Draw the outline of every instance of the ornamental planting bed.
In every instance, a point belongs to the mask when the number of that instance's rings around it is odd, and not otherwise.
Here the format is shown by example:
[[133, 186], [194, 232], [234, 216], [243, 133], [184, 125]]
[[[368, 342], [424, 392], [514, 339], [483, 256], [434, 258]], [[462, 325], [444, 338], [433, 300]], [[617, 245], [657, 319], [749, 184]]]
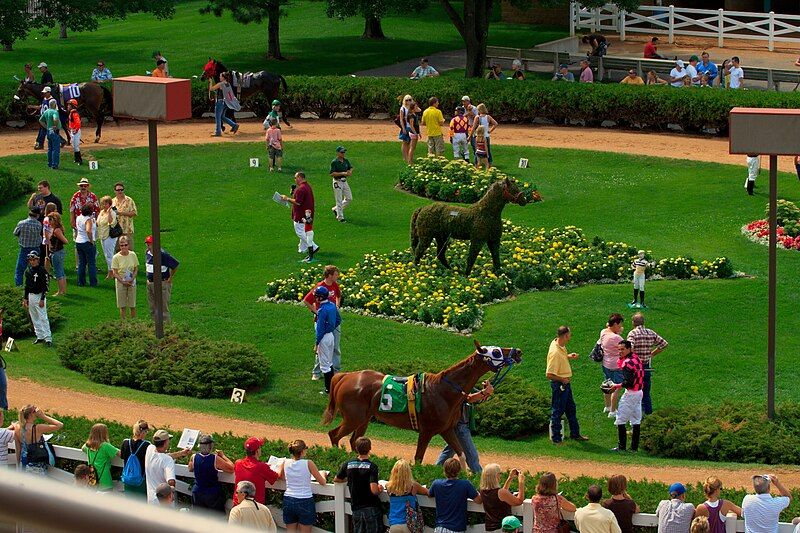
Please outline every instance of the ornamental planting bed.
[[[632, 261], [638, 250], [624, 243], [605, 241], [596, 237], [590, 242], [579, 228], [572, 226], [551, 229], [522, 227], [505, 220], [501, 250], [502, 272], [494, 273], [488, 250], [482, 250], [470, 277], [463, 276], [468, 248], [466, 241], [454, 241], [449, 249], [448, 255], [454, 270], [443, 269], [431, 249], [416, 267], [410, 249], [368, 254], [353, 267], [341, 273], [342, 305], [352, 312], [468, 333], [480, 327], [483, 315], [482, 305], [500, 301], [520, 292], [574, 287], [585, 283], [614, 283], [630, 280]], [[666, 258], [657, 260], [647, 257], [654, 264], [648, 271], [648, 278], [692, 279], [733, 277], [734, 272], [730, 261], [724, 257], [698, 262], [688, 257]], [[294, 275], [269, 282], [262, 300], [278, 302], [299, 302], [318, 280], [320, 273], [318, 268], [306, 268]]]
[[[800, 209], [793, 202], [781, 199], [777, 204], [777, 245], [787, 249], [800, 250]], [[769, 244], [769, 226], [768, 219], [761, 219], [749, 223], [741, 228], [742, 234], [752, 241], [765, 246]], [[769, 205], [767, 205], [765, 215], [769, 217]]]

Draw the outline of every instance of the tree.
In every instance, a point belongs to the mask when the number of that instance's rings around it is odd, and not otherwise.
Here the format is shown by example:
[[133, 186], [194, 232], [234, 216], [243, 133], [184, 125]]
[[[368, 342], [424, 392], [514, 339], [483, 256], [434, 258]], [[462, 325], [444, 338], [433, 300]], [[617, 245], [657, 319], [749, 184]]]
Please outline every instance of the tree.
[[354, 16], [363, 16], [365, 20], [364, 30], [362, 37], [366, 39], [385, 39], [381, 23], [381, 19], [390, 13], [401, 13], [416, 12], [425, 8], [430, 0], [408, 0], [404, 2], [400, 2], [389, 0], [327, 0], [326, 13], [328, 17], [336, 17], [341, 19]]
[[28, 0], [0, 0], [0, 43], [3, 47], [3, 51], [12, 51], [14, 42], [26, 38], [30, 30], [30, 25], [27, 20]]
[[[464, 41], [466, 49], [466, 77], [481, 77], [486, 63], [486, 51], [489, 26], [495, 0], [463, 0], [461, 15], [450, 0], [440, 0], [445, 11]], [[639, 7], [639, 2], [632, 0], [615, 0], [611, 3], [618, 5], [621, 9], [634, 10]], [[520, 9], [529, 9], [532, 4], [532, 0], [509, 0], [510, 4]], [[539, 5], [554, 6], [568, 4], [570, 0], [541, 0]], [[605, 0], [587, 0], [582, 3], [588, 7], [600, 6], [605, 4]]]
[[174, 16], [174, 0], [50, 0], [46, 2], [39, 0], [33, 0], [28, 8], [31, 24], [42, 28], [42, 32], [46, 35], [57, 26], [59, 30], [59, 38], [63, 39], [67, 38], [67, 31], [94, 31], [98, 29], [101, 18], [115, 19], [120, 20], [125, 18], [128, 13], [141, 12], [153, 13], [157, 18], [168, 18]]
[[208, 5], [199, 11], [204, 14], [211, 13], [218, 17], [222, 16], [223, 12], [230, 11], [235, 21], [243, 24], [260, 23], [267, 18], [268, 26], [267, 49], [266, 58], [271, 59], [286, 59], [281, 55], [279, 36], [279, 19], [282, 13], [281, 6], [283, 0], [208, 0]]

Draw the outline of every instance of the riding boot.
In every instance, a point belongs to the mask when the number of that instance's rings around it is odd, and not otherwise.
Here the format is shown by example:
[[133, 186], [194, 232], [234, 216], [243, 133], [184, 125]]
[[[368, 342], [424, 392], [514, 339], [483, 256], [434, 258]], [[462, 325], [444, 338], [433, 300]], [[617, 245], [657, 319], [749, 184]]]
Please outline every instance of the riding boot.
[[[631, 451], [638, 451], [638, 449], [640, 438], [640, 432], [641, 424], [636, 424], [632, 426], [632, 432]], [[620, 426], [623, 427], [625, 426]]]
[[330, 370], [330, 371], [324, 374], [325, 392], [328, 393], [330, 392], [330, 386], [332, 378], [334, 374], [334, 370]]
[[640, 303], [642, 307], [645, 307], [645, 291], [643, 290], [641, 291], [640, 292]]
[[625, 424], [616, 425], [618, 433], [618, 444], [617, 451], [626, 451], [627, 443], [627, 433]]
[[82, 155], [80, 151], [78, 151], [77, 154], [77, 161], [79, 165], [82, 165], [83, 161], [82, 159]]
[[746, 185], [746, 187], [748, 195], [754, 195], [754, 190], [755, 180], [748, 179]]
[[634, 305], [636, 304], [638, 299], [639, 291], [637, 288], [634, 288], [633, 291], [633, 298], [632, 305]]

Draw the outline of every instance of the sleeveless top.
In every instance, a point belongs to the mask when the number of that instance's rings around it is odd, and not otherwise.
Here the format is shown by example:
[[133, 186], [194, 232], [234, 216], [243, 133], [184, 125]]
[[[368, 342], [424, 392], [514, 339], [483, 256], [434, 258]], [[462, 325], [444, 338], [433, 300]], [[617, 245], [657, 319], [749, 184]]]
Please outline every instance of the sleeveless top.
[[721, 511], [724, 500], [719, 499], [716, 506], [712, 506], [711, 502], [707, 501], [703, 503], [708, 513], [708, 520], [710, 533], [725, 533], [725, 518], [721, 513]]
[[389, 495], [390, 506], [389, 511], [388, 518], [390, 526], [397, 525], [406, 525], [407, 510], [407, 504], [411, 506], [412, 509], [417, 507], [417, 500], [415, 495], [411, 493], [408, 493], [404, 495]]
[[[54, 235], [52, 235], [50, 239], [50, 244], [51, 252], [56, 252], [61, 251], [64, 247], [64, 243]], [[63, 233], [63, 228], [62, 231]]]
[[[90, 219], [94, 218], [90, 216], [79, 215], [76, 219], [76, 224], [77, 236], [74, 243], [84, 243], [89, 242], [89, 238], [87, 234], [86, 227], [86, 222]], [[94, 220], [93, 222], [93, 229], [94, 227]]]
[[411, 129], [411, 125], [409, 119], [410, 111], [403, 105], [401, 105], [400, 109], [400, 113], [402, 113], [403, 120], [405, 127], [407, 134], [410, 129]]
[[483, 126], [484, 128], [484, 135], [487, 139], [490, 138], [489, 125], [489, 115], [478, 115], [479, 125]]
[[194, 467], [195, 483], [192, 490], [193, 494], [203, 493], [210, 494], [216, 494], [220, 489], [218, 478], [218, 472], [215, 466], [216, 454], [210, 454], [204, 455], [198, 452], [194, 458]]
[[308, 459], [302, 459], [296, 460], [292, 459], [287, 459], [284, 464], [284, 472], [287, 488], [285, 492], [285, 496], [300, 499], [312, 498], [311, 481], [312, 477], [308, 467]]
[[511, 506], [499, 499], [499, 488], [493, 489], [483, 489], [479, 491], [482, 499], [485, 515], [485, 528], [486, 532], [500, 530], [502, 525], [502, 520], [507, 516], [511, 515]]
[[561, 517], [557, 496], [549, 495], [541, 495], [537, 494], [532, 499], [532, 505], [534, 513], [534, 524], [532, 529], [533, 533], [556, 533]]

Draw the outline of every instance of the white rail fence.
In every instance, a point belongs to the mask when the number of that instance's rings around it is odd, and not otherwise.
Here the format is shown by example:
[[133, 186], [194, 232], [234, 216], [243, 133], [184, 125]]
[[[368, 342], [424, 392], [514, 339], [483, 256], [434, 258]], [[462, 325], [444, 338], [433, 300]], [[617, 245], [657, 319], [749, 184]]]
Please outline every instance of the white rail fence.
[[[334, 533], [349, 533], [347, 516], [352, 514], [349, 500], [349, 492], [345, 484], [331, 483], [324, 486], [312, 481], [312, 492], [319, 498], [316, 502], [316, 513], [334, 513]], [[514, 514], [522, 518], [523, 532], [531, 532], [533, 527], [533, 510], [530, 499], [526, 499], [523, 504], [512, 509]], [[79, 449], [54, 445], [57, 458], [83, 462], [87, 461], [86, 455]], [[659, 525], [656, 515], [648, 513], [634, 514], [634, 525], [655, 528]], [[48, 475], [51, 479], [69, 484], [73, 483], [74, 475], [57, 467], [48, 469]], [[744, 532], [744, 521], [735, 519], [735, 515], [729, 515], [726, 525], [726, 533]], [[186, 465], [176, 465], [176, 474], [178, 478], [193, 479], [193, 474]], [[191, 485], [179, 479], [176, 482], [176, 490], [183, 495], [191, 496]], [[435, 508], [435, 499], [425, 496], [418, 496], [420, 506], [424, 508]], [[231, 485], [235, 482], [232, 474], [219, 473], [219, 479], [222, 483]], [[486, 533], [483, 523], [467, 527], [467, 533]], [[468, 511], [476, 513], [484, 513], [483, 506], [470, 501], [468, 505]], [[789, 523], [780, 523], [778, 533], [792, 533], [795, 527]], [[280, 480], [274, 485], [266, 485], [269, 489], [284, 491], [286, 488], [284, 480]], [[283, 527], [282, 514], [278, 509], [272, 508], [273, 516], [279, 526]], [[38, 500], [37, 509], [46, 510], [47, 497]], [[16, 461], [12, 445], [9, 455], [9, 464], [14, 465]], [[124, 467], [123, 463], [118, 457], [112, 461], [113, 466]], [[573, 520], [573, 513], [564, 512], [564, 517], [568, 520]], [[315, 527], [313, 533], [331, 533]], [[385, 492], [381, 494], [382, 501], [389, 501]], [[115, 490], [121, 490], [120, 482], [115, 482]], [[433, 529], [426, 526], [426, 533], [432, 533]], [[54, 526], [59, 518], [54, 516]], [[580, 506], [582, 502], [574, 502]]]
[[586, 8], [574, 1], [570, 5], [570, 35], [575, 35], [577, 29], [586, 29], [598, 32], [611, 32], [618, 33], [622, 42], [626, 40], [627, 33], [642, 33], [650, 35], [668, 35], [668, 43], [673, 43], [676, 35], [683, 35], [717, 39], [717, 47], [724, 47], [725, 38], [764, 41], [771, 52], [776, 42], [800, 43], [800, 15], [777, 14], [773, 12], [763, 13], [687, 8], [668, 6], [641, 6], [634, 12], [628, 12], [608, 3], [602, 8]]

